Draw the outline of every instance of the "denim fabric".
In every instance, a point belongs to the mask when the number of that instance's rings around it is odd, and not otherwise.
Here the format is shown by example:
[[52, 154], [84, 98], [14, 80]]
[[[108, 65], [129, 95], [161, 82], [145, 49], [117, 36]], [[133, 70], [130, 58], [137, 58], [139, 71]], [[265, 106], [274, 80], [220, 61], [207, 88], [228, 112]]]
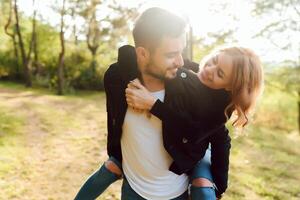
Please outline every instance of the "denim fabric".
[[[205, 155], [197, 164], [193, 170], [191, 174], [190, 178], [191, 184], [193, 180], [199, 178], [205, 178], [209, 180], [213, 183], [213, 179], [210, 167], [211, 165], [211, 152], [210, 148], [206, 150], [206, 154]], [[191, 188], [191, 199], [194, 200], [215, 200], [216, 198], [214, 187], [197, 187], [192, 185]]]
[[[133, 190], [129, 184], [126, 178], [124, 176], [122, 187], [122, 193], [121, 200], [146, 200], [146, 199], [142, 197]], [[188, 193], [187, 191], [178, 197], [177, 197], [170, 200], [187, 200], [188, 198]]]
[[215, 191], [213, 187], [199, 187], [191, 186], [191, 200], [216, 200], [216, 198]]
[[[75, 198], [75, 200], [93, 200], [95, 199], [104, 192], [107, 187], [117, 180], [121, 177], [117, 175], [108, 170], [105, 166], [105, 164], [103, 164], [95, 173], [90, 176], [80, 189], [78, 193]], [[114, 162], [117, 166], [121, 167], [121, 165], [115, 158], [111, 157], [110, 156], [109, 160]]]

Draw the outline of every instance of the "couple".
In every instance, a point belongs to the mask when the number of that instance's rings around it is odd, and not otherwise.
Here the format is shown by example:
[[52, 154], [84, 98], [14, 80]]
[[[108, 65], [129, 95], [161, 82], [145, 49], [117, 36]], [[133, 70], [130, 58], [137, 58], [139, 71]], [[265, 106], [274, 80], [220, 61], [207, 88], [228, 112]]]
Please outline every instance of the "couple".
[[[189, 61], [183, 61], [181, 54], [185, 46], [185, 22], [179, 17], [165, 10], [158, 8], [150, 8], [143, 13], [136, 22], [133, 32], [135, 47], [125, 46], [119, 49], [118, 62], [111, 65], [105, 74], [104, 81], [107, 99], [108, 129], [107, 147], [109, 158], [83, 185], [75, 198], [77, 200], [84, 200], [95, 199], [111, 184], [123, 176], [122, 195], [122, 200], [186, 200], [190, 194], [192, 200], [202, 200], [220, 199], [227, 187], [230, 144], [230, 139], [225, 123], [234, 111], [236, 116], [234, 126], [243, 126], [247, 124], [249, 112], [253, 107], [260, 92], [263, 80], [261, 67], [258, 57], [250, 50], [245, 48], [233, 47], [221, 49], [208, 56], [200, 65], [200, 72], [198, 65]], [[187, 187], [191, 185], [189, 193]]]

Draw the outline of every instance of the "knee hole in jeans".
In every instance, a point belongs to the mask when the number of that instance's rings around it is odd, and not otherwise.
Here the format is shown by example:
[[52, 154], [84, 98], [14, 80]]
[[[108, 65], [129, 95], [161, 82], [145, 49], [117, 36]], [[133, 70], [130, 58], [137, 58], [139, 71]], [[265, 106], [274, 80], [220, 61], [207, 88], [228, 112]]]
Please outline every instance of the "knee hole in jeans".
[[117, 175], [118, 176], [122, 176], [122, 172], [121, 170], [113, 161], [107, 160], [105, 163], [105, 167], [111, 172]]
[[197, 178], [192, 181], [192, 185], [196, 187], [213, 187], [213, 185], [211, 181], [205, 178]]

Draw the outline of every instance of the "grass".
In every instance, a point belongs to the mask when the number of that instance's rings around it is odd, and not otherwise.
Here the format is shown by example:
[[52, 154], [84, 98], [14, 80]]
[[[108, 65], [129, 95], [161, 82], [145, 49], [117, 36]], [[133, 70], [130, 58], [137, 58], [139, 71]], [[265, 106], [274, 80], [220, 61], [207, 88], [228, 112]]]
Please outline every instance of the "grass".
[[[105, 95], [101, 92], [78, 92], [65, 96], [59, 96], [40, 88], [26, 89], [22, 85], [6, 82], [0, 82], [0, 185], [1, 191], [0, 200], [15, 199], [28, 199], [32, 200], [49, 199], [58, 200], [73, 199], [80, 186], [90, 174], [100, 166], [106, 159], [106, 120]], [[253, 124], [248, 127], [242, 135], [238, 136], [233, 135], [231, 155], [229, 188], [224, 196], [225, 200], [264, 200], [300, 199], [300, 151], [298, 147], [300, 139], [296, 124], [296, 101], [293, 97], [275, 90], [268, 88], [257, 111]], [[98, 200], [120, 199], [121, 180], [111, 186]]]

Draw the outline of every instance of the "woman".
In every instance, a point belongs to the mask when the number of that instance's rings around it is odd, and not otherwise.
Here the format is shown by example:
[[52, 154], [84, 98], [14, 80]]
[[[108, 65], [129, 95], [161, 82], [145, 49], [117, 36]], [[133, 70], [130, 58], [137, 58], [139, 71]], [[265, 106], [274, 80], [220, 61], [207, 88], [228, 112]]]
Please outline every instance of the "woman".
[[[178, 70], [177, 78], [166, 83], [166, 90], [169, 84], [174, 88], [183, 87], [191, 95], [177, 94], [176, 97], [164, 103], [159, 100], [154, 98], [148, 90], [137, 80], [131, 82], [126, 90], [126, 96], [128, 105], [136, 109], [147, 110], [165, 123], [164, 140], [172, 138], [175, 148], [167, 150], [174, 160], [180, 174], [183, 172], [190, 174], [192, 185], [191, 195], [193, 199], [215, 199], [215, 193], [212, 186], [216, 184], [216, 191], [218, 199], [225, 190], [227, 186], [228, 158], [229, 154], [215, 150], [220, 145], [225, 145], [225, 149], [230, 150], [226, 146], [230, 145], [227, 135], [227, 129], [224, 130], [224, 124], [234, 112], [235, 118], [233, 125], [236, 127], [244, 127], [249, 121], [250, 112], [256, 102], [257, 98], [261, 91], [263, 79], [262, 68], [258, 57], [250, 49], [239, 47], [229, 47], [215, 51], [204, 59], [197, 74], [183, 70]], [[210, 151], [207, 152], [206, 158], [202, 159], [209, 143], [211, 143], [211, 169], [210, 168], [210, 159], [206, 159], [210, 156]], [[220, 166], [225, 167], [221, 174], [218, 171]], [[173, 91], [175, 95], [177, 91]]]

